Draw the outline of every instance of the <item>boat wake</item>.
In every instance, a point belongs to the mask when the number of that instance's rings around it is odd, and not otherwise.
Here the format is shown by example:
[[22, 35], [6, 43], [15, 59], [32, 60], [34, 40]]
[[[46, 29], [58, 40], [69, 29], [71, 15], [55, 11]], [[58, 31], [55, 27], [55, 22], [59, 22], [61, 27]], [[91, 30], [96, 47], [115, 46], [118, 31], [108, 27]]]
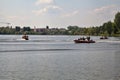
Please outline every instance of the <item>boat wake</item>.
[[15, 52], [28, 52], [41, 51], [62, 51], [75, 50], [73, 49], [35, 49], [33, 50], [1, 50], [0, 53]]
[[23, 39], [0, 39], [0, 42], [73, 42], [70, 40], [54, 40], [50, 39], [52, 40], [48, 39], [43, 39], [45, 40], [39, 39], [41, 40], [37, 39], [36, 40], [34, 39], [27, 40]]

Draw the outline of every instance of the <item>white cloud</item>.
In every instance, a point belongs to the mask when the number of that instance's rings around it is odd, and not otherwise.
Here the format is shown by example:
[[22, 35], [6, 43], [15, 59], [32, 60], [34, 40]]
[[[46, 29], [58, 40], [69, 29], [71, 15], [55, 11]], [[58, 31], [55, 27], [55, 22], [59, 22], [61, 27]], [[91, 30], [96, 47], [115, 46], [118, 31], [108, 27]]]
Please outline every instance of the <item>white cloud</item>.
[[[21, 24], [27, 23], [25, 22], [30, 19], [27, 19], [30, 17], [24, 16], [12, 15], [5, 15], [1, 18], [3, 19], [0, 19], [0, 22], [12, 23], [11, 24], [12, 27], [13, 25], [16, 26], [13, 24], [18, 24], [16, 25]], [[0, 27], [2, 25], [3, 26], [7, 26], [3, 24], [0, 24]]]
[[54, 2], [53, 0], [37, 0], [35, 4], [37, 5], [44, 4], [50, 4]]
[[100, 13], [112, 10], [117, 7], [115, 6], [117, 5], [108, 5], [110, 6], [105, 6], [98, 8], [94, 10], [94, 13]]
[[43, 9], [31, 11], [37, 15], [42, 15], [46, 13], [47, 12], [47, 8], [43, 8]]
[[114, 16], [120, 9], [119, 6], [115, 5], [110, 5], [106, 6], [103, 6], [99, 8], [97, 8], [89, 12], [93, 15], [96, 15], [98, 17], [106, 19], [104, 18], [106, 18], [111, 20]]
[[110, 5], [106, 6], [103, 6], [99, 8], [93, 9], [95, 10], [90, 11], [91, 14], [97, 15], [101, 16], [100, 15], [104, 17], [104, 16], [108, 15], [106, 16], [113, 16], [120, 10], [120, 6], [116, 5]]
[[8, 19], [18, 19], [18, 16], [8, 16]]
[[51, 6], [48, 6], [42, 9], [38, 10], [31, 11], [37, 15], [41, 15], [45, 14], [50, 10], [61, 10], [63, 9], [59, 7], [54, 5], [49, 5]]
[[88, 19], [92, 19], [90, 20], [94, 22], [94, 24], [100, 24], [98, 25], [105, 23], [103, 22], [111, 21], [109, 20], [113, 21], [116, 13], [120, 10], [120, 7], [117, 5], [106, 5], [108, 6], [103, 6], [90, 11], [88, 14], [90, 18]]
[[70, 13], [63, 14], [62, 17], [70, 17], [78, 14], [80, 12], [77, 10], [75, 11], [74, 11]]
[[28, 18], [25, 16], [7, 16], [7, 19], [10, 20], [24, 20]]
[[0, 15], [0, 21], [5, 21], [6, 17], [5, 15], [1, 14]]

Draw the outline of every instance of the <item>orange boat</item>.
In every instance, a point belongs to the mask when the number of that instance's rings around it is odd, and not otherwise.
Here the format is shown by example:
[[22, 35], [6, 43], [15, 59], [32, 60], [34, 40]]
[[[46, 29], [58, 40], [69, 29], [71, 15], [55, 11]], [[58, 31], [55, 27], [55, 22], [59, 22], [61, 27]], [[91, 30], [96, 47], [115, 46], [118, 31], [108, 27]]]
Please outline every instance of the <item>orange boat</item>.
[[28, 36], [27, 35], [23, 35], [22, 38], [22, 39], [29, 40]]

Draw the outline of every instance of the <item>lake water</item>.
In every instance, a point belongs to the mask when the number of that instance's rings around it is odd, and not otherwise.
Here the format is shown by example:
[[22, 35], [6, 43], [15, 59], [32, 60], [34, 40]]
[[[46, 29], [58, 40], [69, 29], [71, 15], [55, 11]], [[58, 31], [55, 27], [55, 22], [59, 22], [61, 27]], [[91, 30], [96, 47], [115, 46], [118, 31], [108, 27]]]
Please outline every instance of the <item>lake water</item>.
[[67, 36], [55, 35], [51, 36], [45, 35], [46, 36], [36, 35], [29, 35], [30, 40], [26, 41], [21, 39], [21, 35], [0, 35], [0, 80], [120, 80], [120, 37], [111, 37], [107, 40], [99, 40], [99, 37], [91, 36], [92, 39], [96, 41], [96, 43], [86, 44], [77, 44], [73, 42], [73, 40], [78, 38], [81, 36]]

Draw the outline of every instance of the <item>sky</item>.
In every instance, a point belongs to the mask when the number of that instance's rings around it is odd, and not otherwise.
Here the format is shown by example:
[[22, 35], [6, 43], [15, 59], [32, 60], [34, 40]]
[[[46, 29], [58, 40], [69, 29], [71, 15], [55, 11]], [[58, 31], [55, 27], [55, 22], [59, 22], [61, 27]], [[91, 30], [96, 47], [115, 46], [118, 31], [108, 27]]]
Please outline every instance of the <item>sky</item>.
[[34, 26], [38, 28], [44, 28], [47, 26], [49, 26], [51, 28], [66, 28], [69, 26], [89, 27], [95, 26], [99, 26], [106, 22], [110, 21], [114, 21], [114, 17], [116, 13], [120, 11], [120, 0], [0, 0], [0, 22], [6, 22], [4, 24], [2, 23], [0, 23], [0, 26], [7, 25], [6, 23], [12, 23], [10, 25], [14, 27], [17, 26], [23, 27], [25, 26], [29, 26], [33, 28], [34, 28]]

